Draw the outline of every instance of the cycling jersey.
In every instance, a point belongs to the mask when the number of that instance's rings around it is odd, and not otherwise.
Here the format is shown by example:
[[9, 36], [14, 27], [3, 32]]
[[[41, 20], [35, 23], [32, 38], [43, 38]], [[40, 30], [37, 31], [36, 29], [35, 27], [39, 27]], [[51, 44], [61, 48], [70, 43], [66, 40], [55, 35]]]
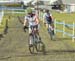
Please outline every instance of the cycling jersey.
[[46, 23], [51, 24], [52, 22], [52, 17], [50, 16], [53, 16], [49, 13], [44, 13], [44, 19]]
[[37, 15], [32, 15], [34, 14], [25, 16], [25, 21], [26, 19], [29, 24], [29, 26], [33, 26], [37, 25], [36, 16]]

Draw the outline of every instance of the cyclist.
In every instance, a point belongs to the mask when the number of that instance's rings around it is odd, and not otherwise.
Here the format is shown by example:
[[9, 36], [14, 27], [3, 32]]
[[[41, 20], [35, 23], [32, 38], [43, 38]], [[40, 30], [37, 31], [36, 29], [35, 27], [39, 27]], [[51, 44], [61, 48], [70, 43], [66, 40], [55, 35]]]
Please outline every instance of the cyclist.
[[[33, 11], [31, 8], [27, 8], [27, 15], [25, 16], [24, 25], [24, 29], [28, 28], [27, 27], [27, 23], [28, 23], [29, 29], [29, 36], [33, 35], [32, 34], [32, 27], [35, 27], [36, 29], [36, 33], [41, 41], [41, 37], [39, 35], [39, 30], [38, 26], [39, 24], [39, 20], [37, 16]], [[33, 45], [32, 40], [30, 40], [29, 46], [32, 47]]]
[[44, 20], [45, 21], [43, 21], [46, 26], [47, 30], [50, 31], [49, 28], [50, 27], [52, 33], [54, 36], [54, 25], [53, 21], [54, 23], [52, 15], [49, 11], [50, 10], [45, 10], [44, 17], [43, 15]]

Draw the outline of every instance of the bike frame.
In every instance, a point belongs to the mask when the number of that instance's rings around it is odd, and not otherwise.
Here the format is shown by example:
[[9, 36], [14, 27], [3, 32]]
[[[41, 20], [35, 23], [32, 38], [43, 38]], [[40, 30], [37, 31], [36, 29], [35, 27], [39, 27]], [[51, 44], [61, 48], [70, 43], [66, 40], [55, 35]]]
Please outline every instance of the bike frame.
[[32, 33], [31, 33], [34, 39], [35, 39], [36, 35], [37, 36], [36, 32], [37, 34], [37, 29], [36, 31], [34, 27], [32, 30]]
[[[32, 38], [33, 44], [32, 49], [33, 47], [33, 54], [34, 52], [34, 48], [35, 48], [37, 52], [43, 52], [44, 55], [45, 53], [45, 46], [43, 42], [41, 41], [42, 42], [38, 42], [39, 39], [38, 38], [37, 31], [35, 27], [32, 28], [32, 34], [31, 32], [32, 36], [33, 40]], [[30, 52], [31, 52], [31, 48], [29, 47], [30, 48]]]

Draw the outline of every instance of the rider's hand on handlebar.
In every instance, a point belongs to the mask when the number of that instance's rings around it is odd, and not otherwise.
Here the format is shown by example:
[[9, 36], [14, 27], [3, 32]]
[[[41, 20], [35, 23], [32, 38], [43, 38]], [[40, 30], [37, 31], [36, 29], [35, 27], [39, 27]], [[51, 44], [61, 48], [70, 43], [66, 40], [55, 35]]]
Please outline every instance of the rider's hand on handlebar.
[[28, 27], [26, 26], [24, 26], [23, 29], [26, 33], [26, 29], [28, 29]]

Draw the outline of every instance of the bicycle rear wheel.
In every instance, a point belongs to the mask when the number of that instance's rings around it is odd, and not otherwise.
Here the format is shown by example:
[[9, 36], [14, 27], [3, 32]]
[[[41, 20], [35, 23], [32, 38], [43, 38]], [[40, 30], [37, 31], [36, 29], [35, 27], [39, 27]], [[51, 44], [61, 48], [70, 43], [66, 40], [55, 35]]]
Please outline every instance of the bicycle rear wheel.
[[44, 55], [46, 51], [45, 50], [45, 46], [43, 42], [41, 40], [37, 45], [38, 52], [43, 52]]
[[53, 40], [53, 37], [52, 32], [53, 31], [49, 32], [51, 40]]

